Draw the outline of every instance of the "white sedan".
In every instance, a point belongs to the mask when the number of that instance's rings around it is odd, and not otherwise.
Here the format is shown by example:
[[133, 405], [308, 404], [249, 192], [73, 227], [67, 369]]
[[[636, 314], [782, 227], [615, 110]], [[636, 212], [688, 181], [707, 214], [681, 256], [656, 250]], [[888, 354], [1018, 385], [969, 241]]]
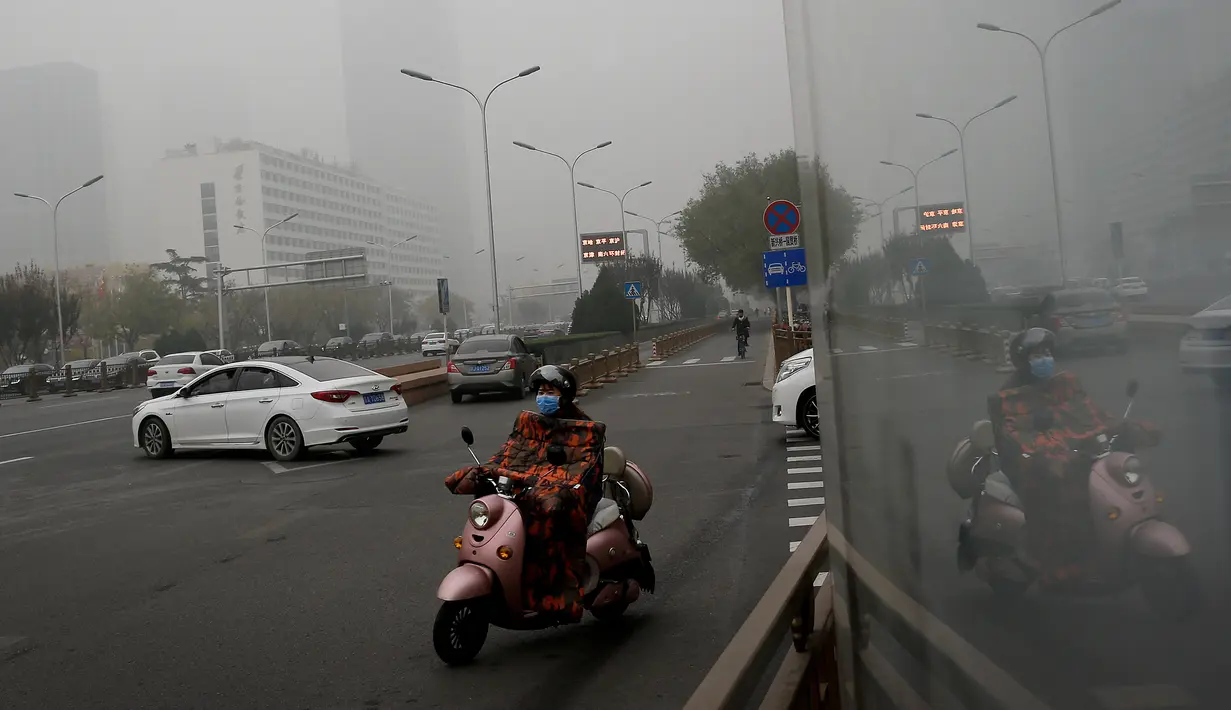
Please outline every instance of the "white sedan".
[[1208, 373], [1220, 387], [1231, 389], [1231, 295], [1218, 301], [1192, 316], [1188, 321], [1190, 328], [1181, 340], [1179, 348], [1179, 362], [1184, 372], [1197, 373]]
[[460, 343], [457, 339], [448, 337], [442, 332], [427, 334], [424, 338], [421, 345], [421, 354], [426, 357], [431, 355], [444, 356], [453, 352], [459, 347]]
[[148, 400], [135, 407], [132, 418], [133, 444], [151, 458], [166, 458], [175, 449], [266, 449], [278, 461], [295, 460], [307, 447], [348, 443], [361, 454], [373, 451], [387, 435], [407, 432], [409, 419], [398, 381], [349, 362], [326, 357], [290, 356], [223, 365], [197, 377], [170, 397]]
[[221, 358], [211, 352], [186, 352], [168, 355], [162, 358], [147, 371], [147, 389], [153, 399], [173, 393], [199, 376], [225, 363]]
[[813, 364], [813, 349], [807, 349], [783, 361], [777, 374], [775, 383], [772, 389], [772, 418], [774, 422], [790, 426], [797, 426], [803, 429], [813, 438], [820, 439], [819, 420], [816, 396], [815, 371]]

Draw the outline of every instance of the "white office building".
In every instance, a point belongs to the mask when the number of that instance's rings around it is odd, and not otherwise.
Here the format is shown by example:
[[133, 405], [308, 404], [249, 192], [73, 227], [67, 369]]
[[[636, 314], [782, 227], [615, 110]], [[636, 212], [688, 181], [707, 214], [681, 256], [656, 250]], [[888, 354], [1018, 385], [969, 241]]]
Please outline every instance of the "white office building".
[[[387, 280], [419, 297], [434, 294], [442, 268], [436, 210], [430, 205], [400, 191], [389, 189], [345, 166], [325, 162], [312, 151], [290, 152], [255, 142], [236, 139], [215, 145], [210, 153], [193, 144], [167, 151], [159, 166], [158, 198], [159, 230], [158, 248], [173, 248], [182, 256], [204, 256], [210, 262], [221, 262], [231, 270], [263, 265], [260, 233], [295, 213], [296, 218], [272, 230], [264, 242], [264, 262], [270, 265], [303, 261], [308, 253], [360, 247], [366, 250], [369, 284]], [[290, 268], [270, 271], [273, 281], [302, 278], [302, 270]], [[262, 283], [261, 271], [234, 276], [239, 285]], [[250, 227], [253, 231], [237, 229], [235, 225]], [[215, 273], [211, 263], [207, 275]]]

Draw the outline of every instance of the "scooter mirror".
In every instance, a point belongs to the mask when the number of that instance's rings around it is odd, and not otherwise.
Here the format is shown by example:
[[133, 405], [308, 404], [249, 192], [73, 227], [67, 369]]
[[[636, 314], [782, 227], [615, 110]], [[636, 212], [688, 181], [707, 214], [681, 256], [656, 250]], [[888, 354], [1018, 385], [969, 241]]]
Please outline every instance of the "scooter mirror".
[[1134, 379], [1130, 379], [1127, 384], [1126, 389], [1126, 393], [1129, 398], [1135, 397], [1138, 391], [1139, 387], [1139, 382]]
[[462, 427], [461, 432], [462, 439], [467, 446], [472, 446], [475, 440], [472, 431], [467, 427]]

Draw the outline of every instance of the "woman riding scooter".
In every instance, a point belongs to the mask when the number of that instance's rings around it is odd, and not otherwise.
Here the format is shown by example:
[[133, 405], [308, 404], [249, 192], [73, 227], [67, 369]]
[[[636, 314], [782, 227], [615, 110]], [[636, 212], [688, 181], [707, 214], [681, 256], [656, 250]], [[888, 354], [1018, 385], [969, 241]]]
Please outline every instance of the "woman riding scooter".
[[[577, 476], [564, 466], [550, 467], [549, 472], [529, 477], [522, 481], [522, 491], [516, 498], [526, 524], [526, 562], [523, 575], [526, 609], [557, 617], [561, 623], [579, 621], [584, 611], [581, 583], [586, 571], [586, 528], [593, 509], [601, 497], [600, 462]], [[536, 369], [529, 382], [537, 392], [536, 403], [540, 413], [555, 420], [561, 419], [591, 421], [576, 405], [577, 381], [572, 373], [553, 364]], [[479, 467], [467, 467], [449, 476], [445, 482], [451, 492], [464, 495], [474, 494]], [[527, 456], [537, 456], [546, 462], [546, 450], [522, 452]], [[579, 442], [560, 441], [558, 445], [577, 447]]]
[[1094, 534], [1090, 518], [1089, 483], [1090, 457], [1074, 454], [1074, 443], [1096, 430], [1119, 432], [1121, 445], [1155, 445], [1159, 438], [1158, 431], [1143, 424], [1125, 422], [1097, 407], [1071, 372], [1055, 373], [1053, 333], [1041, 328], [1032, 328], [1016, 336], [1010, 345], [1010, 360], [1016, 370], [1002, 388], [991, 409], [1003, 470], [1022, 499], [1028, 520], [1029, 549], [1039, 573], [1040, 585], [1082, 581], [1098, 575], [1089, 559]]

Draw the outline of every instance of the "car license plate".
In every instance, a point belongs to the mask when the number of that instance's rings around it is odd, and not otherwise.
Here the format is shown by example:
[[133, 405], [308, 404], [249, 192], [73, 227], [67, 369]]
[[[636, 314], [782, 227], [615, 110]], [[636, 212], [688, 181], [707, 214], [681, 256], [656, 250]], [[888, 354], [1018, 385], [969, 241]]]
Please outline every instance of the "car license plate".
[[470, 368], [472, 373], [486, 373], [490, 372], [490, 365], [474, 365]]
[[174, 381], [161, 381], [155, 384], [155, 388], [166, 388], [178, 386], [178, 382]]
[[365, 405], [385, 402], [385, 393], [381, 392], [373, 393], [363, 395]]

